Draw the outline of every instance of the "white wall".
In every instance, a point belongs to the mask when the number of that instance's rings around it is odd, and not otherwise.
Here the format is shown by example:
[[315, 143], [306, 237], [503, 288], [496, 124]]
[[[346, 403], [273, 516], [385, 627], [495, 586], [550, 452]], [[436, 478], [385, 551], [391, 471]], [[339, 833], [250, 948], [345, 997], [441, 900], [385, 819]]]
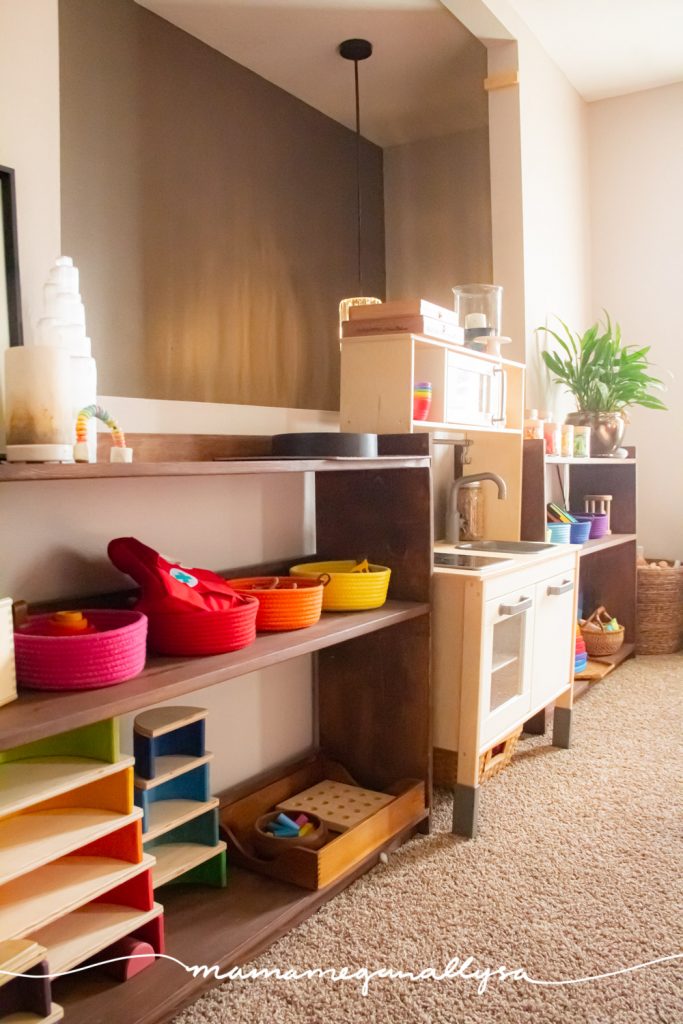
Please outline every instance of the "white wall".
[[596, 318], [604, 307], [621, 324], [625, 343], [650, 344], [657, 375], [668, 378], [667, 413], [639, 409], [633, 410], [626, 440], [638, 447], [639, 538], [648, 555], [683, 558], [683, 477], [679, 462], [683, 430], [683, 339], [681, 331], [681, 291], [683, 284], [683, 83], [592, 103], [589, 108], [592, 241], [593, 313]]
[[514, 9], [514, 0], [441, 0], [464, 24], [487, 45], [489, 76], [519, 70], [519, 85], [489, 92], [489, 116], [493, 218], [493, 259], [495, 280], [505, 286], [503, 320], [519, 351], [517, 333], [523, 333], [527, 367], [527, 405], [541, 406], [559, 417], [565, 407], [551, 387], [539, 355], [539, 341], [534, 330], [556, 314], [578, 327], [588, 323], [591, 311], [590, 290], [590, 246], [587, 106]]
[[[42, 294], [41, 289], [47, 270], [60, 250], [60, 180], [58, 0], [0, 0], [0, 164], [14, 168], [16, 175], [18, 239], [25, 341], [30, 338], [30, 326], [35, 320]], [[4, 442], [3, 409], [3, 358], [0, 352], [0, 450]]]

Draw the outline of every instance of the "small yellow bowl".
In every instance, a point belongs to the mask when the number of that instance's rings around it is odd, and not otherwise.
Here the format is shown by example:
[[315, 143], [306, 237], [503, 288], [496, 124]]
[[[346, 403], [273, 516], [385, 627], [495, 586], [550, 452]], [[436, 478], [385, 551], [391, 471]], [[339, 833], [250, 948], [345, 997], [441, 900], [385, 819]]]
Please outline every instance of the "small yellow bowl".
[[323, 593], [323, 611], [346, 611], [367, 610], [381, 607], [386, 601], [391, 571], [388, 567], [370, 564], [367, 571], [353, 571], [359, 563], [354, 560], [301, 563], [290, 568], [290, 575], [300, 577], [311, 577], [327, 581]]

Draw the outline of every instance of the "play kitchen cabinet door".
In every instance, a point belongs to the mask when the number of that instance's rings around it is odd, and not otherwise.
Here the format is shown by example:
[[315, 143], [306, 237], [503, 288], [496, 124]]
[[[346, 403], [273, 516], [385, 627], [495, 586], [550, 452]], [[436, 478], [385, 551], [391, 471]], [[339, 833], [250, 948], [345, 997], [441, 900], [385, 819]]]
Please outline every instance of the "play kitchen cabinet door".
[[532, 664], [534, 621], [535, 587], [527, 586], [485, 602], [483, 657], [481, 669], [480, 716], [480, 744], [487, 745], [511, 729], [529, 713], [531, 706]]
[[574, 642], [575, 570], [572, 569], [536, 584], [534, 591], [535, 611], [533, 633], [533, 655], [531, 689], [532, 710], [544, 707], [571, 684], [573, 672]]

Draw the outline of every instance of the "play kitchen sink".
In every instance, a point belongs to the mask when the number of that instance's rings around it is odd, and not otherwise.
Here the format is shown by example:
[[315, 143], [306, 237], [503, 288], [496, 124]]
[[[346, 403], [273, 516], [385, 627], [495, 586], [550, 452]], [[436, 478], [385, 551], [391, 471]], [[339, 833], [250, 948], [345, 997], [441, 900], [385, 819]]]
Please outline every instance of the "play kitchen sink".
[[530, 553], [528, 554], [538, 553], [552, 549], [554, 545], [548, 543], [531, 541], [511, 541], [489, 540], [459, 542], [453, 546], [457, 550], [488, 551], [498, 553], [521, 554]]

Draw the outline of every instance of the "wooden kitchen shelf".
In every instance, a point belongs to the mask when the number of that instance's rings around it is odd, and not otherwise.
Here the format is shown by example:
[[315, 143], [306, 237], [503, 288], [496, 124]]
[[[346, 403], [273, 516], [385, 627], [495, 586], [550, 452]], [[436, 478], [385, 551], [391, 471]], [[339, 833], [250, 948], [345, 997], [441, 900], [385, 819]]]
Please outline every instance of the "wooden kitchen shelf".
[[[13, 463], [0, 462], [0, 483], [59, 480], [75, 480], [191, 476], [219, 476], [368, 470], [373, 471], [391, 469], [428, 467], [428, 461], [425, 457], [379, 456], [375, 458], [340, 457], [321, 459], [308, 459], [255, 457], [251, 459], [233, 459], [228, 457], [214, 461], [142, 462], [123, 464], [100, 462], [95, 464]], [[134, 435], [129, 435], [130, 444], [134, 445]]]
[[118, 716], [268, 667], [426, 614], [429, 610], [427, 603], [388, 601], [383, 607], [372, 611], [341, 613], [324, 613], [319, 623], [304, 630], [260, 635], [250, 646], [231, 653], [199, 658], [149, 658], [145, 670], [133, 680], [103, 689], [72, 692], [22, 692], [17, 700], [3, 708], [0, 718], [0, 749], [6, 749], [107, 718]]
[[637, 539], [637, 534], [609, 534], [609, 535], [584, 542], [579, 552], [581, 559], [593, 553], [633, 542]]

